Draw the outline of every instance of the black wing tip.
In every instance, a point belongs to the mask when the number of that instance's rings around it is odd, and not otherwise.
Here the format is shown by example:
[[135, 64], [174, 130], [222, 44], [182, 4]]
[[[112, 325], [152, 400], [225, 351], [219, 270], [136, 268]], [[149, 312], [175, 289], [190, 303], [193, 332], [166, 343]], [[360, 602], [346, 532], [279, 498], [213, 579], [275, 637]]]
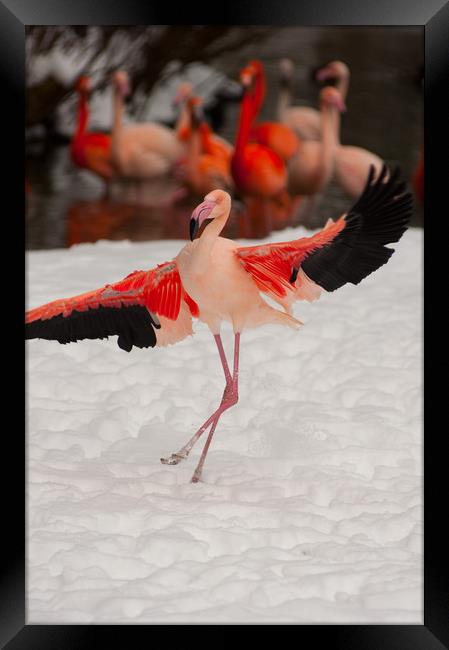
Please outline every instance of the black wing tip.
[[123, 305], [119, 308], [100, 306], [83, 311], [74, 310], [69, 316], [65, 317], [61, 314], [45, 320], [41, 319], [25, 324], [25, 340], [35, 339], [54, 340], [62, 344], [72, 343], [87, 339], [106, 339], [110, 336], [118, 335], [117, 343], [119, 347], [125, 351], [130, 352], [133, 346], [141, 348], [154, 347], [157, 342], [155, 330], [161, 328], [157, 316], [151, 314], [143, 305]]
[[412, 215], [413, 197], [406, 187], [399, 164], [388, 166], [385, 161], [377, 175], [374, 165], [370, 165], [364, 190], [353, 206], [345, 216], [346, 226], [333, 241], [310, 255], [303, 261], [302, 268], [309, 278], [328, 291], [333, 291], [347, 283], [357, 284], [363, 279], [386, 263], [395, 250], [385, 245], [398, 241], [407, 229]]

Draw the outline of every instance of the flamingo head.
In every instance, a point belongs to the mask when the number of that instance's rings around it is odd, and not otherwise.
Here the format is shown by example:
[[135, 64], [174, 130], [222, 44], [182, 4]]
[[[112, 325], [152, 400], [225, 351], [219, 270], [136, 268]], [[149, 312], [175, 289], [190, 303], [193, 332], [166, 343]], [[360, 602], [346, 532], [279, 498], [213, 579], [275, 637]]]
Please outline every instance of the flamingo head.
[[75, 88], [78, 93], [86, 94], [90, 93], [92, 89], [90, 77], [83, 75], [78, 78], [75, 85]]
[[190, 224], [190, 240], [193, 241], [202, 228], [201, 235], [204, 230], [215, 218], [228, 216], [230, 211], [231, 203], [231, 198], [228, 193], [220, 189], [215, 189], [205, 196], [204, 201], [197, 206], [191, 215]]
[[241, 70], [240, 75], [240, 81], [245, 90], [252, 90], [257, 79], [259, 77], [263, 75], [263, 66], [261, 62], [257, 60], [252, 60]]
[[345, 78], [349, 76], [349, 68], [344, 62], [336, 60], [337, 61], [332, 61], [323, 67], [319, 69], [316, 75], [316, 81], [323, 82], [335, 79], [341, 79]]
[[320, 104], [322, 105], [336, 108], [340, 113], [346, 112], [346, 106], [341, 94], [337, 88], [330, 86], [326, 86], [321, 90], [320, 95]]
[[193, 92], [193, 85], [189, 82], [183, 82], [178, 86], [176, 94], [173, 99], [173, 106], [180, 106], [192, 96]]
[[282, 58], [279, 62], [280, 79], [282, 83], [288, 83], [292, 80], [294, 72], [294, 64], [292, 60], [288, 58]]
[[113, 83], [117, 91], [123, 98], [127, 97], [130, 93], [131, 88], [130, 87], [129, 74], [125, 71], [121, 70], [113, 73], [112, 78]]

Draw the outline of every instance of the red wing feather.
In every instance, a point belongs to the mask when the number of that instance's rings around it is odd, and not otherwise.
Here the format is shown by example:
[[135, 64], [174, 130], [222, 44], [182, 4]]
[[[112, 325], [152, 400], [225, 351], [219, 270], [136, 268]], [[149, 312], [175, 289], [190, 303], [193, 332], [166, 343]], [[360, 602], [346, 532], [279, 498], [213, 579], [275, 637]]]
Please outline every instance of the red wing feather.
[[291, 282], [292, 272], [300, 266], [303, 261], [310, 253], [333, 240], [345, 226], [345, 221], [342, 216], [338, 221], [327, 224], [325, 228], [313, 236], [303, 238], [293, 241], [238, 248], [235, 253], [245, 269], [251, 276], [261, 291], [281, 298], [286, 296], [288, 291], [294, 289]]
[[168, 262], [148, 271], [135, 271], [119, 282], [71, 298], [57, 300], [25, 313], [26, 338], [43, 338], [58, 340], [62, 343], [88, 338], [102, 338], [114, 334], [119, 334], [119, 346], [129, 351], [133, 344], [141, 348], [156, 345], [156, 338], [153, 334], [152, 327], [161, 328], [156, 314], [165, 319], [165, 327], [170, 329], [169, 321], [176, 321], [179, 315], [183, 298], [191, 313], [198, 312], [198, 307], [183, 289], [176, 262]]

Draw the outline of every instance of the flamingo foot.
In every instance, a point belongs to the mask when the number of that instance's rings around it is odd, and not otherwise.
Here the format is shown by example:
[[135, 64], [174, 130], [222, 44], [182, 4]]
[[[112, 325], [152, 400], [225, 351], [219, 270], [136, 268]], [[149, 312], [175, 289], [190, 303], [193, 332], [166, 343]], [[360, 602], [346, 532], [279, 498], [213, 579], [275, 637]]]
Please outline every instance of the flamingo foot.
[[194, 445], [206, 430], [210, 427], [209, 433], [198, 464], [191, 479], [191, 483], [197, 483], [201, 480], [203, 465], [217, 425], [222, 414], [238, 402], [238, 376], [239, 354], [240, 332], [235, 332], [234, 355], [234, 369], [233, 376], [231, 376], [222, 343], [221, 338], [219, 334], [214, 335], [217, 345], [222, 363], [226, 381], [226, 384], [220, 405], [208, 419], [203, 424], [189, 441], [177, 452], [166, 458], [160, 458], [162, 464], [175, 465], [187, 457]]
[[172, 465], [177, 465], [183, 460], [187, 458], [192, 448], [196, 442], [212, 423], [218, 420], [218, 414], [220, 411], [221, 405], [212, 415], [209, 419], [205, 421], [198, 431], [194, 435], [178, 452], [173, 453], [169, 456], [160, 458], [161, 464]]
[[160, 460], [162, 464], [171, 465], [176, 465], [178, 464], [188, 456], [189, 452], [187, 451], [188, 452], [180, 453], [173, 453], [168, 457], [164, 457], [160, 458]]

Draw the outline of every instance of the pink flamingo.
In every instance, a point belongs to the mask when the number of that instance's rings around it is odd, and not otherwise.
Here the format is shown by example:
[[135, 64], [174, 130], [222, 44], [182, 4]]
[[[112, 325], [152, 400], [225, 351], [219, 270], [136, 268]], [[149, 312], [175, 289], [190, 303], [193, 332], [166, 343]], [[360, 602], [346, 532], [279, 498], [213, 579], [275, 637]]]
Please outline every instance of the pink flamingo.
[[339, 113], [345, 110], [345, 105], [339, 91], [335, 88], [329, 86], [322, 89], [320, 93], [320, 102], [321, 140], [308, 140], [304, 141], [298, 154], [288, 164], [289, 180], [289, 189], [293, 194], [308, 195], [313, 195], [323, 190], [330, 181], [334, 171], [335, 152], [338, 145], [338, 127]]
[[230, 169], [231, 153], [211, 141], [211, 133], [202, 110], [202, 99], [193, 96], [188, 99], [187, 104], [191, 133], [186, 146], [186, 154], [182, 170], [183, 180], [185, 184], [194, 194], [203, 195], [215, 189], [232, 189], [233, 185]]
[[[191, 242], [185, 245], [175, 259], [148, 271], [135, 271], [121, 281], [73, 298], [55, 301], [26, 313], [26, 338], [52, 339], [64, 343], [87, 338], [102, 338], [117, 334], [119, 347], [130, 352], [133, 346], [142, 348], [174, 343], [192, 334], [192, 317], [198, 318], [208, 326], [216, 342], [225, 377], [225, 387], [220, 405], [181, 450], [160, 461], [171, 466], [188, 457], [193, 446], [206, 430], [210, 429], [201, 457], [192, 477], [192, 483], [200, 480], [205, 459], [219, 420], [223, 413], [237, 403], [239, 395], [239, 359], [241, 334], [247, 329], [273, 323], [297, 329], [302, 323], [291, 315], [291, 304], [297, 300], [315, 301], [324, 291], [333, 291], [347, 283], [357, 284], [365, 277], [387, 262], [394, 251], [385, 244], [398, 241], [406, 229], [410, 217], [412, 198], [399, 178], [399, 169], [389, 174], [386, 165], [376, 181], [372, 168], [363, 193], [353, 207], [335, 222], [329, 221], [325, 228], [312, 236], [286, 242], [244, 247], [220, 236], [230, 213], [231, 197], [222, 190], [213, 190], [193, 212], [190, 221]], [[232, 373], [226, 356], [220, 334], [222, 321], [231, 322], [234, 332], [234, 360]], [[260, 294], [268, 296], [282, 307], [283, 311], [270, 306]]]
[[350, 198], [356, 198], [363, 189], [364, 180], [370, 167], [374, 167], [376, 174], [380, 172], [383, 162], [381, 158], [375, 154], [363, 148], [355, 146], [338, 145], [335, 150], [334, 180]]
[[[344, 192], [352, 198], [356, 198], [362, 192], [369, 167], [374, 166], [376, 173], [380, 172], [383, 162], [380, 157], [366, 149], [356, 146], [340, 145], [340, 117], [336, 122], [337, 144], [335, 151], [334, 181], [342, 188]], [[344, 103], [349, 89], [350, 73], [348, 66], [340, 61], [333, 61], [317, 72], [317, 79], [322, 82], [333, 78], [337, 80], [336, 87], [341, 96]]]
[[[294, 63], [289, 59], [285, 58], [280, 60], [280, 89], [278, 99], [278, 117], [281, 122], [297, 133], [301, 140], [321, 140], [321, 118], [320, 111], [310, 107], [302, 106], [292, 106], [292, 86], [294, 70]], [[340, 61], [332, 61], [318, 71], [316, 77], [317, 81], [326, 81], [330, 79], [336, 79], [336, 87], [345, 103], [349, 86], [350, 72], [348, 66]]]
[[[177, 138], [183, 143], [187, 143], [192, 135], [192, 113], [190, 100], [194, 99], [197, 104], [202, 101], [200, 97], [194, 95], [192, 83], [184, 82], [179, 85], [178, 91], [174, 100], [174, 104], [180, 107], [179, 115], [176, 127]], [[233, 152], [233, 147], [228, 141], [214, 133], [203, 116], [200, 131], [201, 130], [204, 153], [225, 158], [229, 160]]]
[[136, 179], [149, 179], [169, 174], [174, 164], [182, 155], [185, 147], [179, 142], [174, 131], [162, 125], [151, 123], [124, 125], [122, 121], [124, 99], [130, 92], [129, 80], [126, 72], [119, 71], [113, 74], [114, 93], [113, 102], [113, 126], [111, 134], [111, 145], [112, 159], [118, 171], [121, 176]]

